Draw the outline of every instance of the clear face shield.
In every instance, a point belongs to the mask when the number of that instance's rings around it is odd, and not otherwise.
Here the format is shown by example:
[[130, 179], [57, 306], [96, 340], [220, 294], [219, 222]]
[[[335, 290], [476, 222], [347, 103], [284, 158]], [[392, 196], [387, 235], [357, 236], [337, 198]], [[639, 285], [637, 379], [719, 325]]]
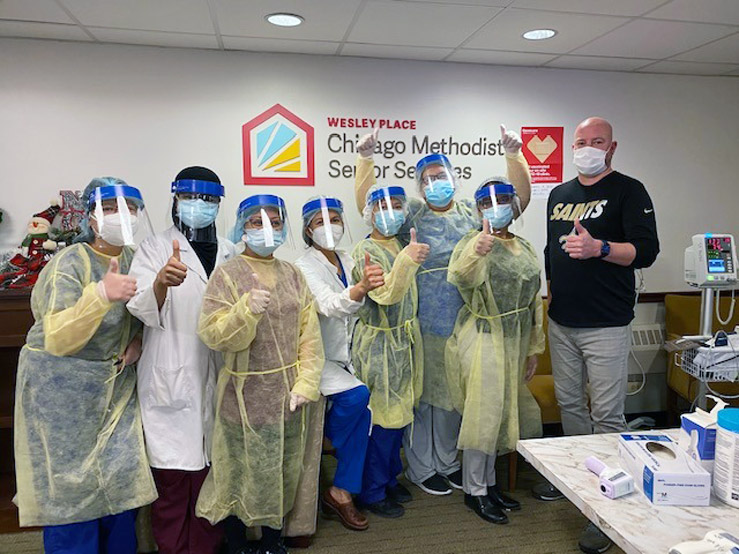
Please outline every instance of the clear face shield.
[[350, 230], [344, 218], [343, 204], [338, 198], [318, 197], [307, 202], [302, 208], [303, 220], [303, 238], [306, 244], [310, 245], [314, 244], [326, 250], [335, 250], [346, 232], [349, 236], [349, 245], [353, 242]]
[[225, 189], [220, 183], [207, 181], [183, 179], [173, 182], [171, 187], [172, 195], [168, 212], [171, 216], [175, 225], [188, 241], [197, 242], [217, 242], [217, 230], [227, 228], [226, 216], [220, 209], [220, 203], [225, 194]]
[[488, 180], [479, 188], [475, 194], [475, 198], [478, 209], [483, 219], [488, 219], [491, 229], [496, 230], [505, 229], [515, 220], [522, 225], [520, 200], [511, 184], [505, 181], [492, 180]]
[[96, 236], [112, 246], [134, 246], [153, 233], [153, 229], [140, 192], [137, 188], [126, 185], [108, 185], [95, 188], [90, 194], [88, 201], [88, 207], [90, 215], [90, 226]]
[[439, 154], [433, 154], [423, 158], [417, 163], [415, 175], [419, 189], [423, 194], [427, 202], [431, 207], [438, 208], [444, 208], [450, 204], [457, 188], [455, 172], [450, 162], [446, 156]]
[[405, 193], [402, 187], [394, 186], [389, 187], [382, 187], [377, 189], [371, 193], [368, 203], [371, 207], [372, 213], [372, 225], [376, 229], [385, 237], [393, 237], [398, 233], [405, 222], [407, 214], [407, 202]]
[[261, 257], [268, 257], [279, 247], [285, 243], [294, 248], [284, 201], [275, 195], [255, 195], [244, 200], [240, 205], [237, 215], [237, 221], [232, 233], [232, 242], [243, 241], [251, 251]]

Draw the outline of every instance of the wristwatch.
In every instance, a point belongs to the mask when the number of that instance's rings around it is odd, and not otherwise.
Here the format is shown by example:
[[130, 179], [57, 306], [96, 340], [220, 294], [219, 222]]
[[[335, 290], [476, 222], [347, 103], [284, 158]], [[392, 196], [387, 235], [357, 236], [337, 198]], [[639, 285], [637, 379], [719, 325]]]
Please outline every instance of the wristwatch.
[[600, 254], [599, 258], [604, 258], [608, 256], [610, 254], [611, 250], [611, 246], [609, 242], [607, 241], [602, 240], [602, 245], [600, 250]]

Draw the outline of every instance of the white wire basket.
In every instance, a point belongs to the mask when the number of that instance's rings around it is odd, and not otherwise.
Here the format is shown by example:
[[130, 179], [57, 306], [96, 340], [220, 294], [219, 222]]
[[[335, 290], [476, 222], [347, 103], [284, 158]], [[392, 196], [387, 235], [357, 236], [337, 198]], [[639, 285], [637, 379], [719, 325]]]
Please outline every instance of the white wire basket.
[[723, 348], [700, 347], [685, 350], [676, 354], [676, 362], [683, 371], [703, 382], [733, 382], [739, 380], [739, 351], [727, 350]]

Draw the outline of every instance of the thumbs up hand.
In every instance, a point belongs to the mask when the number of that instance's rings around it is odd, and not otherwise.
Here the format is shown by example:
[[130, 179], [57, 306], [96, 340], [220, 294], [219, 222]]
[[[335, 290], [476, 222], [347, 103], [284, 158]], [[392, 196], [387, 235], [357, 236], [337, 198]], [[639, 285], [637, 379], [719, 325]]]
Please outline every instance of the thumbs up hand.
[[358, 152], [362, 157], [371, 159], [378, 141], [379, 128], [375, 128], [372, 133], [367, 134], [360, 138], [356, 146]]
[[410, 242], [408, 246], [406, 246], [404, 250], [409, 257], [416, 263], [420, 265], [426, 260], [430, 251], [430, 248], [428, 244], [417, 242], [417, 235], [415, 227], [410, 229]]
[[491, 228], [489, 220], [483, 217], [483, 229], [477, 239], [475, 247], [475, 252], [480, 256], [484, 256], [490, 253], [494, 245], [495, 238], [491, 233]]
[[169, 287], [178, 286], [183, 283], [187, 275], [187, 266], [181, 262], [180, 255], [180, 248], [178, 240], [174, 239], [172, 242], [173, 252], [165, 265], [158, 273], [156, 279], [162, 286]]
[[255, 273], [252, 274], [252, 279], [254, 283], [253, 287], [249, 293], [249, 297], [247, 301], [247, 304], [251, 312], [256, 315], [264, 313], [269, 305], [271, 298], [271, 294], [268, 290], [264, 290], [261, 286], [258, 275]]
[[600, 256], [602, 241], [593, 238], [587, 230], [581, 224], [579, 218], [575, 218], [574, 229], [577, 234], [572, 234], [567, 236], [564, 246], [564, 250], [571, 258], [583, 260]]
[[501, 138], [501, 142], [506, 153], [511, 156], [516, 156], [520, 151], [523, 143], [519, 134], [511, 130], [506, 130], [506, 126], [504, 124], [500, 124]]
[[363, 270], [363, 276], [360, 282], [358, 283], [362, 291], [365, 295], [369, 292], [378, 288], [385, 284], [384, 277], [384, 272], [381, 266], [377, 264], [372, 264], [369, 253], [365, 252], [365, 262]]
[[110, 260], [108, 271], [98, 285], [98, 290], [101, 296], [110, 302], [128, 301], [136, 294], [136, 279], [127, 275], [123, 275], [119, 273], [119, 263], [117, 257]]

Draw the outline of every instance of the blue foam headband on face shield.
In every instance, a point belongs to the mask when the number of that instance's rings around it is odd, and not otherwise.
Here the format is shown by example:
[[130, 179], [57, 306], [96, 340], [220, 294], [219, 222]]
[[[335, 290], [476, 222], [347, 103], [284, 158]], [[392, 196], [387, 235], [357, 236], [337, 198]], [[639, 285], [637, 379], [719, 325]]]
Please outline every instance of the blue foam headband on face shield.
[[371, 193], [370, 198], [369, 196], [368, 204], [372, 204], [386, 197], [400, 197], [405, 200], [406, 196], [405, 192], [403, 188], [399, 186], [391, 186], [389, 187], [384, 187], [377, 189]]
[[254, 195], [247, 198], [241, 202], [237, 211], [237, 216], [241, 216], [244, 212], [252, 210], [253, 208], [270, 207], [278, 208], [282, 213], [286, 212], [284, 200], [276, 195], [262, 194], [264, 195]]
[[325, 208], [337, 211], [343, 215], [343, 204], [339, 199], [335, 198], [326, 197], [324, 198], [318, 198], [308, 202], [302, 207], [302, 214], [303, 218], [312, 213], [321, 210], [324, 206]]
[[88, 200], [88, 209], [91, 209], [98, 199], [101, 201], [121, 197], [132, 200], [138, 205], [143, 206], [143, 198], [139, 190], [135, 187], [128, 185], [110, 185], [99, 187], [90, 192]]
[[515, 188], [510, 183], [495, 183], [490, 185], [484, 185], [477, 190], [475, 194], [475, 200], [478, 202], [486, 198], [490, 198], [491, 194], [490, 189], [492, 188], [496, 195], [501, 194], [516, 195]]
[[445, 155], [441, 154], [431, 154], [426, 156], [417, 162], [415, 172], [416, 170], [417, 179], [420, 179], [420, 176], [425, 168], [430, 165], [439, 165], [450, 168], [452, 167], [450, 161]]
[[225, 197], [225, 188], [219, 183], [210, 181], [194, 180], [182, 180], [174, 181], [171, 185], [171, 192], [175, 194], [185, 193], [200, 194], [204, 194], [212, 196]]

